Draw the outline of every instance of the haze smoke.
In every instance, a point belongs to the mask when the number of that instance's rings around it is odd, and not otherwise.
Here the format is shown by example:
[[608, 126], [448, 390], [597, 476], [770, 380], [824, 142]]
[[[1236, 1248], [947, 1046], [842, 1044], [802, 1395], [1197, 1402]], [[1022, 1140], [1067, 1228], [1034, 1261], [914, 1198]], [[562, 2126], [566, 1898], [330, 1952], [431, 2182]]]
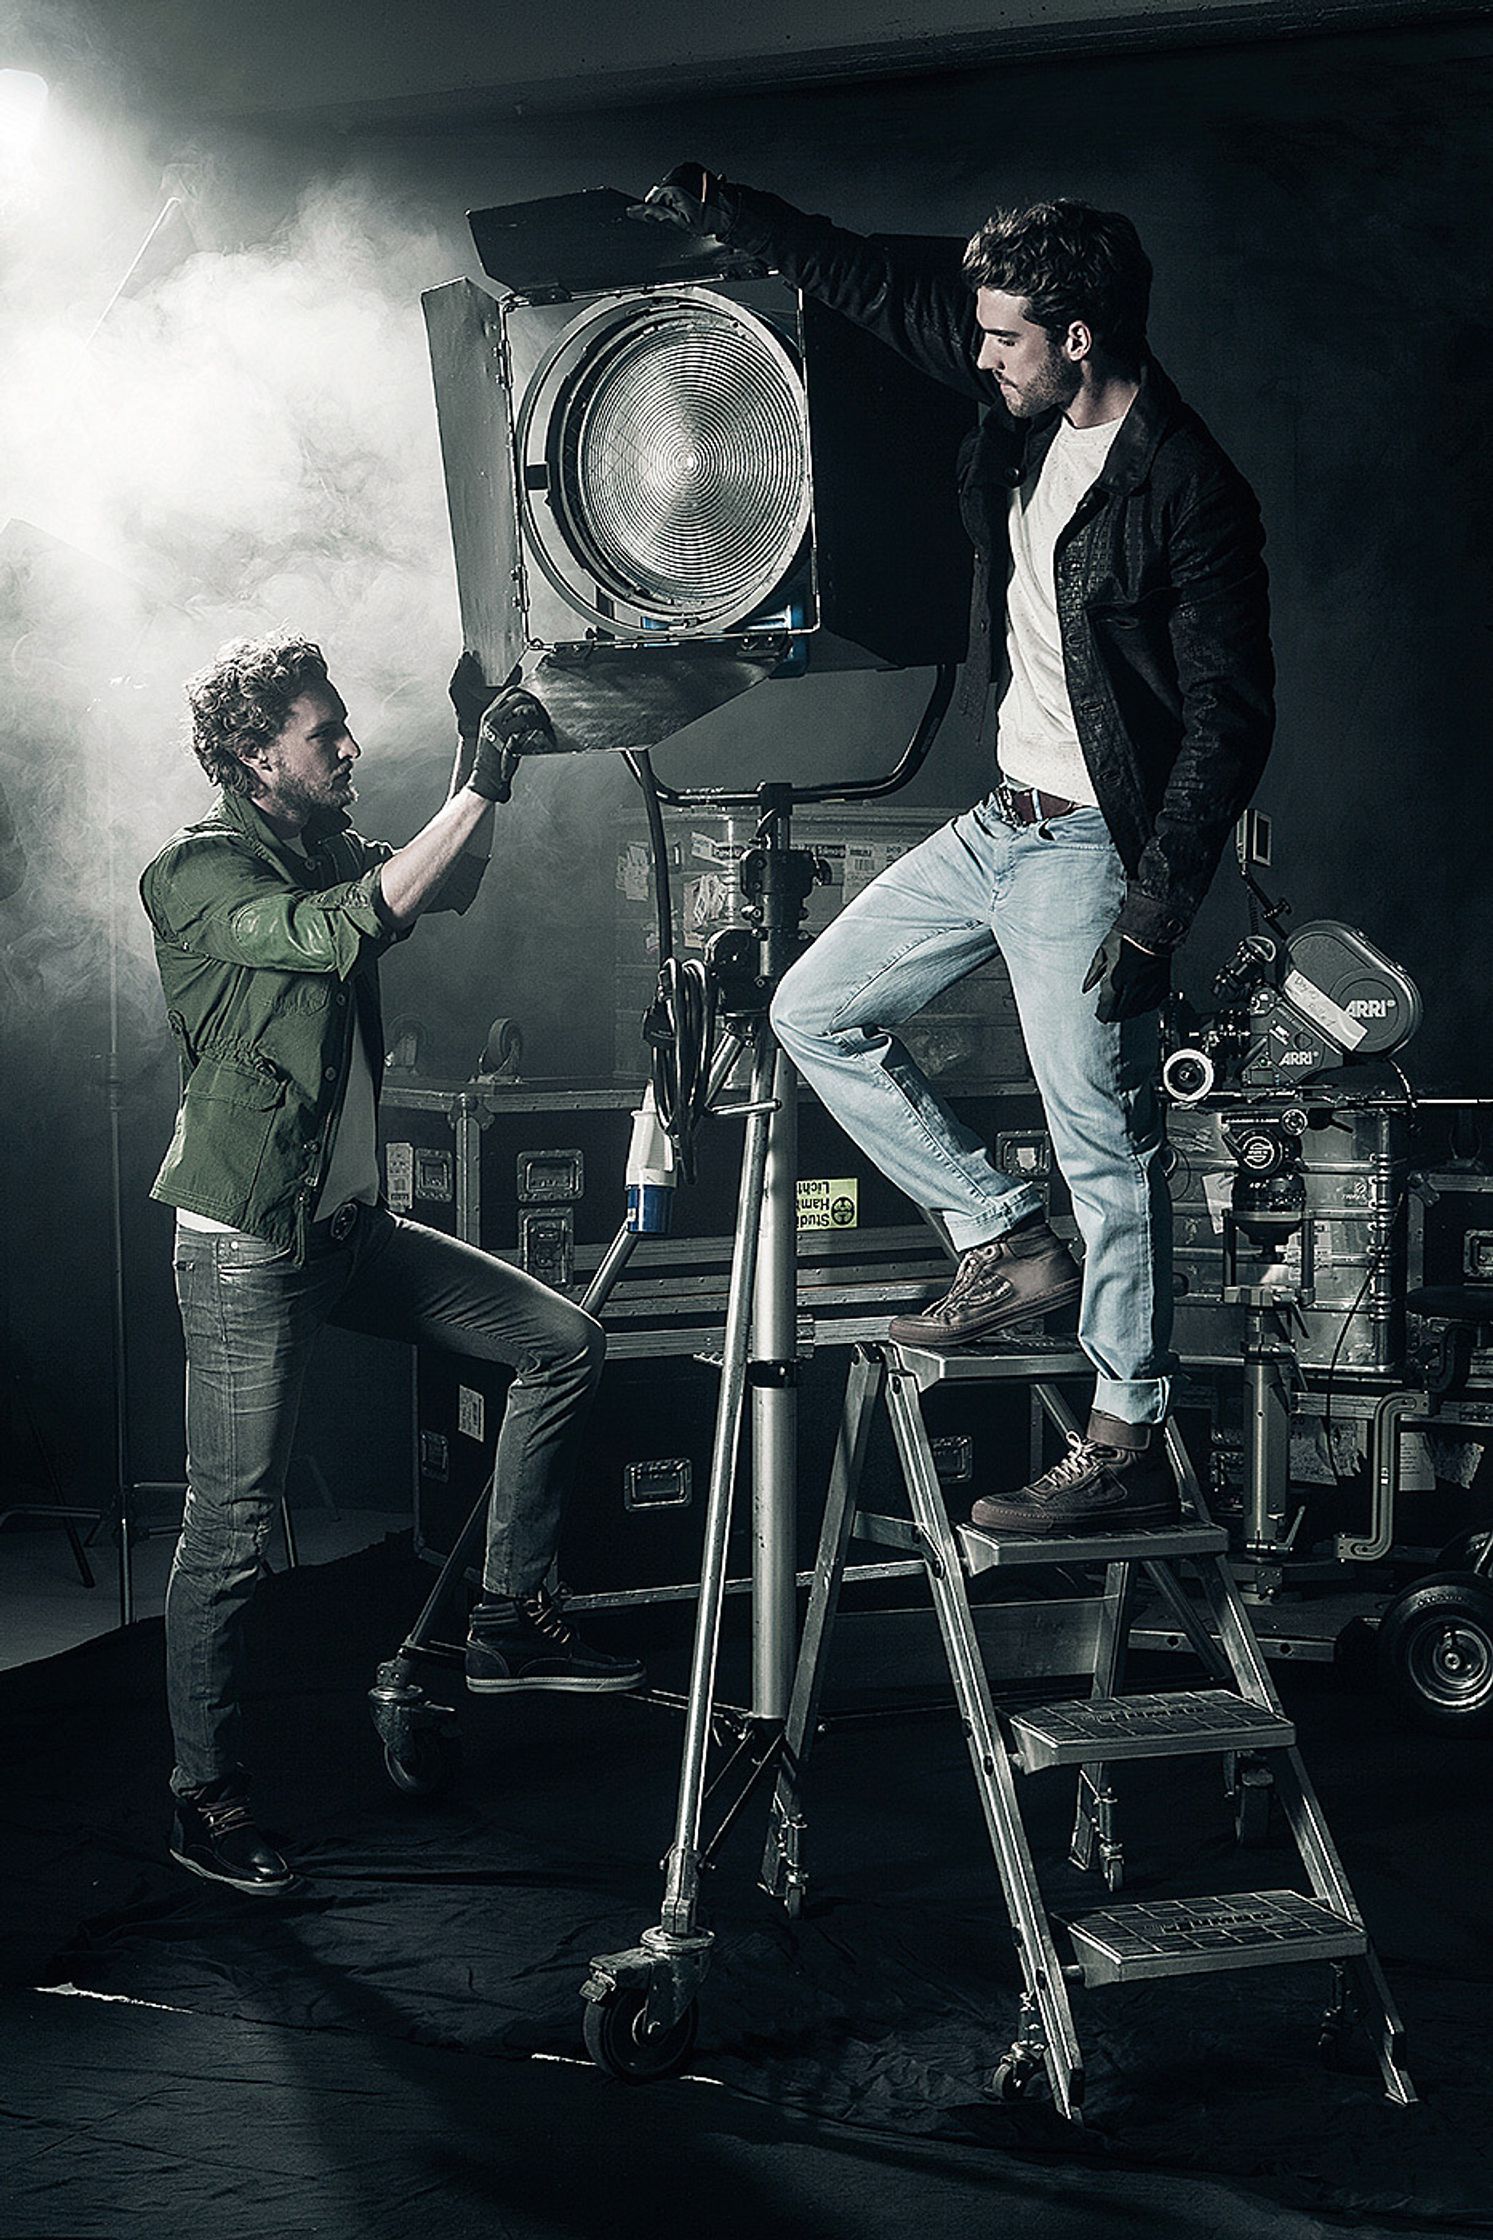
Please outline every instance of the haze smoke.
[[[72, 273], [83, 228], [74, 195], [58, 227], [58, 265], [45, 258], [48, 210], [23, 211], [25, 242], [5, 287], [5, 369], [0, 410], [6, 592], [0, 665], [7, 705], [2, 767], [32, 874], [25, 898], [28, 941], [43, 956], [34, 990], [50, 1004], [88, 968], [87, 943], [48, 946], [47, 932], [82, 915], [103, 932], [110, 908], [97, 874], [110, 842], [128, 900], [118, 919], [127, 951], [149, 959], [132, 887], [139, 868], [177, 822], [209, 805], [203, 778], [181, 745], [181, 681], [227, 638], [285, 626], [320, 639], [369, 739], [383, 749], [420, 745], [430, 754], [433, 807], [448, 746], [442, 689], [458, 637], [436, 432], [419, 305], [420, 289], [446, 276], [447, 258], [435, 235], [406, 227], [367, 191], [345, 181], [312, 189], [261, 247], [200, 249], [175, 213], [158, 238], [174, 262], [152, 278], [147, 264], [101, 319], [88, 295], [59, 303], [58, 275]], [[199, 235], [233, 236], [231, 187], [200, 181], [186, 218]], [[116, 213], [96, 212], [122, 278], [150, 224], [149, 208], [126, 250]], [[110, 167], [102, 162], [87, 184], [97, 198], [109, 191]]]

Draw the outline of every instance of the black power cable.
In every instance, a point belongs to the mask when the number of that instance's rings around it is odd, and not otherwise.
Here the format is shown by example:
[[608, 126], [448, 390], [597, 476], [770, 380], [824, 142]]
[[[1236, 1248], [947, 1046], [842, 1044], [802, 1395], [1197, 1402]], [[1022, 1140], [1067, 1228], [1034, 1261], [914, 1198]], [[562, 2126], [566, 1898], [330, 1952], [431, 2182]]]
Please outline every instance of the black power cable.
[[693, 1182], [696, 1172], [695, 1133], [707, 1109], [710, 1056], [714, 1038], [715, 990], [705, 962], [677, 956], [666, 836], [658, 787], [647, 751], [627, 752], [624, 758], [642, 793], [649, 830], [659, 954], [659, 978], [655, 998], [644, 1019], [643, 1034], [649, 1049], [654, 1107], [676, 1153], [682, 1181]]

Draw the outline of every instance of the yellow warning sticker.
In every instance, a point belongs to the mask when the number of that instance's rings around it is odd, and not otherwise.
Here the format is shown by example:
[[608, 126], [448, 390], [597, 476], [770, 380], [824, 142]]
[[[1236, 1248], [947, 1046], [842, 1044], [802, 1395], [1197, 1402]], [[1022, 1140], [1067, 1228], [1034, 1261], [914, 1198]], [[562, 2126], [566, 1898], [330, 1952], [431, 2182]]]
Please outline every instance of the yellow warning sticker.
[[858, 1225], [858, 1177], [827, 1179], [801, 1179], [797, 1185], [797, 1227], [800, 1232], [854, 1227]]

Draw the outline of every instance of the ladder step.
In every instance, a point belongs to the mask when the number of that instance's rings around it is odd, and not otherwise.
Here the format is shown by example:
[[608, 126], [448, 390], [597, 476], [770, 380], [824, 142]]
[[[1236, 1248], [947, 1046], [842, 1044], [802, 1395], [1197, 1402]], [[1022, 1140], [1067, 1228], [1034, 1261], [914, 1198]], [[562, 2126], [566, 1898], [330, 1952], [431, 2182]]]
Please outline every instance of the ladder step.
[[1041, 1381], [1092, 1376], [1093, 1366], [1073, 1338], [1052, 1336], [1028, 1327], [1025, 1332], [946, 1352], [887, 1341], [882, 1350], [890, 1366], [908, 1375], [920, 1390], [948, 1382]]
[[1081, 1763], [1290, 1747], [1296, 1738], [1293, 1724], [1285, 1717], [1220, 1688], [1055, 1702], [1025, 1709], [1010, 1715], [1024, 1771]]
[[1112, 1529], [1069, 1535], [1060, 1533], [994, 1534], [966, 1524], [956, 1529], [966, 1570], [972, 1575], [991, 1569], [1040, 1564], [1063, 1565], [1113, 1562], [1126, 1560], [1167, 1562], [1180, 1557], [1224, 1553], [1228, 1545], [1226, 1530], [1216, 1525], [1193, 1522], [1137, 1529]]
[[1368, 1950], [1365, 1928], [1324, 1902], [1287, 1890], [1119, 1905], [1072, 1918], [1066, 1922], [1086, 1986], [1159, 1977], [1191, 1975], [1361, 1955]]

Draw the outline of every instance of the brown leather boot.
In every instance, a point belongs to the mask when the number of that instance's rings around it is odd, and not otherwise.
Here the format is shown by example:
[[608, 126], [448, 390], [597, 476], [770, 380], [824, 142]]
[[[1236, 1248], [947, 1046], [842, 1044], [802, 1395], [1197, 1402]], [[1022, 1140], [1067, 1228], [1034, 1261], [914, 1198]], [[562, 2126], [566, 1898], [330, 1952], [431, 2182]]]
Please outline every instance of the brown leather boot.
[[1041, 1316], [1080, 1297], [1083, 1272], [1068, 1248], [1038, 1212], [998, 1238], [975, 1246], [964, 1252], [949, 1292], [922, 1312], [893, 1318], [888, 1333], [891, 1342], [933, 1350], [950, 1350], [985, 1338], [1004, 1328]]

